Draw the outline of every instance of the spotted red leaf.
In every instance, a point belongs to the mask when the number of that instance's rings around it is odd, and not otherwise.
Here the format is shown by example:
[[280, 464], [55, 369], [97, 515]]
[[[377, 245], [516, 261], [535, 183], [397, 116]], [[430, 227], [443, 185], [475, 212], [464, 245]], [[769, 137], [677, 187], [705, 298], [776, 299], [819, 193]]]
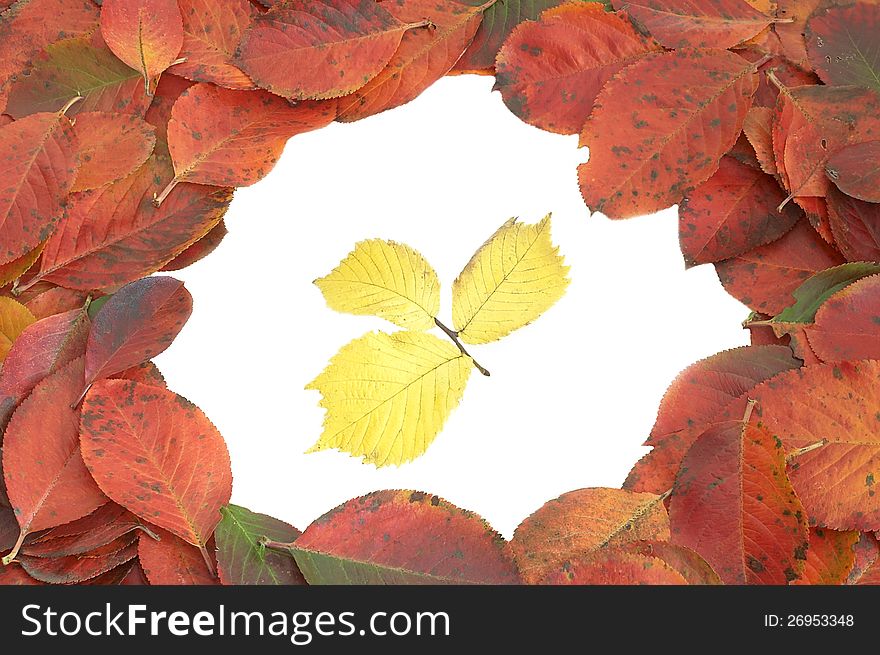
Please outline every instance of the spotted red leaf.
[[591, 111], [596, 97], [605, 84], [617, 71], [658, 48], [657, 44], [638, 33], [624, 17], [606, 11], [602, 4], [589, 2], [563, 5], [543, 13], [539, 21], [527, 21], [515, 29], [498, 54], [496, 65], [496, 86], [508, 108], [523, 121], [549, 131], [567, 134], [579, 133]]
[[773, 110], [768, 107], [752, 107], [747, 114], [743, 126], [744, 133], [753, 148], [762, 170], [768, 174], [773, 175], [777, 173], [776, 163], [774, 157], [772, 139], [772, 128]]
[[723, 157], [717, 171], [713, 176], [690, 192], [679, 208], [679, 238], [682, 252], [687, 266], [720, 261], [749, 251], [778, 239], [793, 227], [803, 215], [796, 205], [788, 204], [781, 211], [777, 208], [785, 198], [785, 193], [773, 177], [729, 157]]
[[830, 228], [836, 245], [848, 261], [880, 261], [880, 203], [870, 203], [853, 198], [834, 188], [830, 188], [827, 196]]
[[771, 430], [747, 415], [745, 419], [718, 425], [707, 430], [688, 450], [674, 485], [669, 507], [672, 542], [691, 548], [705, 558], [726, 584], [785, 584], [801, 576], [808, 546], [807, 516], [786, 475], [785, 452]]
[[588, 207], [615, 219], [655, 212], [677, 202], [694, 187], [709, 178], [717, 169], [721, 158], [737, 141], [757, 83], [753, 66], [733, 53], [717, 50], [692, 50], [688, 49], [648, 56], [626, 68], [609, 81], [597, 98], [594, 109], [581, 134], [581, 145], [590, 147], [590, 159], [578, 169], [581, 190]]
[[880, 526], [880, 498], [875, 489], [875, 479], [880, 476], [880, 443], [877, 438], [879, 419], [877, 409], [880, 405], [880, 362], [862, 361], [831, 364], [818, 364], [780, 375], [756, 388], [753, 394], [763, 421], [772, 434], [781, 439], [787, 451], [809, 447], [825, 441], [824, 446], [797, 456], [790, 472], [791, 480], [804, 505], [813, 524], [840, 530], [877, 530]]
[[189, 266], [203, 259], [213, 252], [222, 242], [228, 232], [224, 221], [222, 220], [204, 236], [163, 266], [160, 270], [164, 272], [171, 272], [180, 270]]
[[683, 458], [694, 441], [707, 429], [716, 423], [736, 418], [730, 412], [736, 412], [741, 416], [746, 407], [748, 392], [761, 382], [787, 370], [798, 368], [801, 364], [786, 346], [767, 345], [742, 347], [722, 352], [704, 359], [692, 365], [676, 377], [662, 399], [655, 424], [645, 444], [653, 449], [637, 463], [627, 477], [624, 487], [632, 490], [662, 494], [671, 489]]
[[809, 19], [806, 32], [807, 40], [807, 52], [811, 63], [822, 80], [828, 84], [862, 86], [880, 92], [880, 46], [877, 36], [880, 31], [880, 5], [863, 2], [856, 2], [842, 6], [827, 6], [815, 12]]
[[118, 58], [143, 76], [148, 95], [152, 93], [157, 79], [178, 57], [184, 40], [182, 18], [176, 0], [103, 0], [100, 21], [102, 35], [108, 46]]
[[138, 557], [144, 573], [150, 584], [155, 585], [218, 585], [219, 581], [207, 564], [199, 548], [164, 530], [157, 532], [158, 540], [145, 535], [138, 540]]
[[861, 279], [837, 292], [817, 309], [814, 324], [805, 328], [809, 344], [820, 359], [827, 362], [836, 362], [865, 359], [880, 359], [880, 276], [875, 275]]
[[200, 410], [182, 397], [167, 390], [124, 380], [104, 380], [94, 384], [83, 402], [81, 433], [83, 458], [98, 484], [111, 499], [149, 522], [173, 533], [203, 550], [220, 519], [220, 508], [229, 502], [232, 480], [229, 456], [222, 436]]
[[294, 543], [289, 546], [303, 575], [310, 584], [516, 584], [519, 580], [507, 542], [476, 514], [460, 509], [437, 497], [420, 492], [399, 490], [376, 492], [348, 501], [312, 523]]
[[472, 41], [481, 23], [483, 10], [493, 5], [498, 0], [442, 0], [400, 0], [393, 3], [385, 3], [389, 12], [402, 22], [410, 24], [428, 20], [433, 24], [431, 28], [409, 30], [404, 34], [399, 47], [383, 70], [365, 85], [350, 95], [339, 100], [339, 120], [347, 122], [358, 120], [404, 104], [414, 99], [432, 84], [450, 71]]
[[13, 414], [5, 433], [2, 457], [6, 489], [21, 530], [18, 548], [28, 534], [75, 520], [88, 514], [108, 501], [87, 471], [80, 453], [78, 433], [80, 410], [73, 407], [82, 388], [84, 365], [81, 357], [42, 380]]
[[550, 574], [542, 580], [542, 584], [563, 585], [683, 585], [688, 581], [681, 574], [662, 560], [658, 558], [627, 552], [617, 548], [574, 560], [561, 569]]
[[143, 81], [139, 73], [122, 62], [108, 49], [98, 31], [94, 35], [62, 40], [49, 46], [35, 60], [31, 69], [10, 86], [6, 112], [17, 119], [33, 113], [58, 111], [73, 98], [79, 96], [83, 99], [68, 110], [67, 115], [73, 117], [80, 113], [95, 111], [114, 112], [143, 116], [151, 99], [144, 94]]
[[137, 539], [124, 539], [114, 542], [103, 550], [93, 551], [90, 556], [76, 556], [53, 558], [45, 558], [24, 556], [20, 558], [21, 567], [34, 579], [51, 584], [69, 584], [82, 583], [95, 578], [133, 560], [137, 555]]
[[849, 195], [862, 200], [874, 203], [880, 203], [880, 140], [873, 140], [847, 146], [839, 150], [830, 157], [826, 164], [826, 172], [828, 176], [840, 190]]
[[168, 141], [175, 172], [174, 180], [158, 198], [161, 202], [179, 182], [187, 182], [225, 186], [248, 186], [263, 178], [275, 165], [287, 140], [297, 134], [324, 127], [335, 118], [334, 103], [318, 103], [308, 102], [293, 106], [283, 99], [263, 91], [234, 91], [200, 83], [184, 91], [174, 105], [168, 127]]
[[839, 531], [822, 528], [811, 528], [809, 536], [809, 547], [806, 554], [805, 567], [801, 578], [791, 584], [804, 585], [808, 584], [819, 585], [839, 585], [845, 582], [853, 567], [855, 559], [854, 545], [859, 541], [860, 534], [855, 531]]
[[744, 254], [715, 264], [718, 275], [726, 291], [755, 311], [775, 316], [793, 302], [792, 293], [802, 282], [815, 273], [840, 264], [844, 261], [840, 254], [828, 245], [810, 226], [808, 222], [802, 220], [789, 232], [778, 240]]
[[14, 342], [0, 370], [0, 427], [5, 427], [14, 410], [43, 378], [85, 354], [85, 346], [90, 325], [87, 313], [81, 308], [43, 318], [27, 327]]
[[253, 81], [233, 63], [235, 51], [255, 12], [253, 5], [246, 0], [177, 0], [182, 16], [184, 36], [179, 56], [183, 61], [173, 66], [169, 72], [197, 82], [208, 82], [227, 88], [244, 90], [254, 88]]
[[349, 94], [361, 88], [387, 65], [399, 46], [407, 29], [428, 27], [425, 21], [404, 23], [391, 14], [382, 3], [353, 0], [288, 0], [256, 18], [252, 27], [245, 32], [236, 60], [259, 86], [284, 97], [301, 100], [333, 98]]
[[155, 129], [142, 119], [134, 115], [99, 112], [88, 112], [77, 115], [74, 128], [78, 143], [78, 170], [71, 191], [77, 192], [95, 188], [121, 179], [133, 173], [146, 161], [152, 152], [156, 142]]
[[109, 298], [94, 318], [88, 338], [85, 360], [85, 381], [87, 385], [99, 379], [106, 378], [151, 359], [167, 348], [185, 324], [192, 312], [192, 297], [180, 281], [165, 275], [143, 279], [126, 285]]
[[615, 9], [627, 11], [635, 22], [644, 28], [666, 48], [731, 48], [755, 36], [771, 23], [771, 17], [761, 13], [744, 0], [611, 0]]
[[566, 569], [572, 563], [589, 554], [603, 549], [617, 547], [632, 541], [650, 539], [665, 540], [669, 539], [669, 522], [662, 496], [616, 489], [592, 488], [569, 492], [547, 503], [517, 526], [511, 545], [520, 573], [526, 583], [537, 584], [557, 571]]
[[74, 195], [68, 213], [46, 245], [37, 274], [23, 288], [42, 280], [76, 289], [112, 289], [155, 272], [211, 230], [222, 218], [232, 198], [232, 189], [218, 189], [191, 184], [179, 184], [159, 208], [155, 207], [153, 199], [173, 173], [166, 158], [154, 156], [134, 174], [114, 184]]
[[9, 262], [30, 252], [49, 236], [62, 215], [66, 198], [76, 173], [77, 141], [69, 120], [64, 115], [53, 113], [42, 113], [29, 116], [0, 128], [0, 178], [4, 179], [0, 192], [0, 263]]

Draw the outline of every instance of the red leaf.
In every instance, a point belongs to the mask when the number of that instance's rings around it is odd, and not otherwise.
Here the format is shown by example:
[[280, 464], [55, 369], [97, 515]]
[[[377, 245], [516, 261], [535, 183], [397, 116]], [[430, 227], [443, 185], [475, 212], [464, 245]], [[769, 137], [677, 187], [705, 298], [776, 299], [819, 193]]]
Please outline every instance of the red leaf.
[[218, 585], [219, 581], [208, 567], [201, 551], [196, 547], [165, 531], [158, 531], [159, 540], [144, 536], [139, 539], [138, 556], [145, 575], [151, 585]]
[[143, 82], [138, 72], [117, 59], [104, 42], [98, 31], [90, 36], [62, 40], [49, 46], [35, 60], [31, 69], [10, 86], [7, 112], [17, 119], [38, 112], [54, 112], [60, 110], [73, 98], [79, 96], [83, 99], [68, 110], [67, 115], [73, 117], [80, 113], [95, 111], [114, 112], [143, 116], [151, 99], [144, 94]]
[[43, 583], [31, 578], [23, 568], [18, 563], [12, 563], [5, 566], [0, 566], [0, 586], [42, 585]]
[[414, 99], [432, 84], [450, 71], [471, 43], [481, 23], [483, 10], [497, 1], [491, 0], [476, 7], [477, 0], [473, 0], [473, 5], [452, 0], [400, 0], [394, 3], [386, 3], [388, 11], [404, 23], [417, 23], [424, 20], [431, 21], [433, 28], [409, 30], [405, 33], [398, 48], [385, 68], [364, 86], [349, 96], [339, 99], [339, 121], [350, 122], [400, 106]]
[[520, 573], [526, 583], [537, 584], [557, 571], [567, 569], [571, 563], [602, 549], [617, 547], [632, 541], [650, 539], [665, 540], [669, 538], [669, 523], [662, 496], [616, 489], [592, 488], [569, 492], [549, 502], [523, 521], [516, 529], [511, 545]]
[[233, 91], [205, 84], [198, 84], [183, 92], [174, 105], [168, 128], [169, 147], [174, 164], [175, 178], [157, 199], [161, 203], [177, 184], [184, 181], [223, 186], [248, 186], [263, 178], [275, 165], [287, 140], [294, 135], [323, 127], [335, 118], [334, 103], [302, 103], [294, 107], [284, 100], [263, 91]]
[[[53, 287], [35, 294], [28, 299], [25, 304], [34, 316], [38, 320], [77, 309], [82, 309], [87, 303], [88, 293], [57, 287]], [[20, 296], [23, 300], [27, 295], [27, 291]]]
[[149, 385], [167, 388], [166, 382], [162, 374], [153, 362], [146, 362], [137, 366], [133, 367], [112, 375], [112, 379], [126, 379]]
[[222, 219], [210, 232], [190, 246], [162, 267], [161, 271], [166, 272], [171, 272], [180, 270], [189, 266], [203, 259], [213, 252], [217, 248], [228, 233], [225, 223]]
[[628, 476], [624, 487], [632, 490], [662, 494], [671, 489], [683, 458], [692, 444], [707, 429], [717, 422], [732, 420], [731, 411], [741, 416], [745, 408], [749, 391], [761, 382], [782, 372], [800, 367], [788, 347], [776, 345], [742, 347], [722, 352], [695, 363], [676, 377], [662, 399], [655, 424], [645, 444], [654, 448], [638, 462]]
[[38, 274], [21, 288], [26, 288], [42, 280], [78, 289], [112, 289], [153, 273], [211, 230], [222, 218], [232, 198], [232, 189], [216, 189], [190, 184], [180, 184], [158, 209], [151, 200], [172, 173], [168, 160], [154, 156], [134, 174], [114, 184], [72, 196], [69, 213], [45, 246]]
[[98, 8], [89, 0], [29, 0], [17, 3], [4, 12], [0, 25], [0, 114], [4, 111], [5, 103], [3, 88], [12, 77], [26, 69], [30, 61], [47, 46], [62, 39], [87, 35], [96, 29], [98, 22]]
[[773, 110], [768, 107], [752, 107], [747, 114], [743, 126], [744, 133], [752, 146], [763, 171], [768, 174], [775, 175], [777, 171], [773, 150], [772, 133]]
[[70, 584], [81, 583], [101, 575], [121, 565], [134, 559], [137, 555], [137, 540], [132, 540], [129, 544], [117, 549], [113, 552], [103, 553], [99, 556], [90, 557], [84, 556], [80, 557], [76, 556], [55, 558], [40, 558], [21, 556], [20, 561], [21, 565], [29, 575], [37, 580], [52, 584]]
[[6, 430], [3, 451], [3, 468], [7, 492], [21, 529], [21, 535], [18, 546], [29, 533], [62, 524], [87, 515], [108, 501], [85, 468], [79, 449], [78, 427], [80, 412], [72, 407], [83, 384], [83, 361], [81, 357], [49, 376], [39, 383], [14, 413]]
[[108, 46], [118, 58], [141, 74], [145, 82], [147, 95], [151, 95], [158, 77], [178, 58], [184, 39], [182, 19], [176, 0], [103, 0], [100, 21], [102, 34]]
[[30, 252], [50, 235], [63, 211], [63, 204], [75, 176], [77, 143], [69, 120], [63, 114], [41, 113], [26, 117], [0, 128], [0, 161], [4, 164], [3, 185], [0, 191], [0, 263], [9, 262]]
[[99, 485], [110, 498], [142, 518], [204, 549], [220, 518], [219, 508], [229, 502], [232, 480], [229, 457], [221, 435], [199, 409], [180, 396], [164, 389], [123, 380], [105, 380], [95, 384], [84, 399], [81, 429], [83, 458]]
[[780, 238], [795, 225], [802, 215], [796, 206], [787, 205], [781, 212], [777, 208], [786, 196], [773, 177], [728, 157], [724, 157], [717, 172], [708, 180], [693, 190], [679, 207], [679, 236], [681, 248], [687, 266], [720, 261], [749, 251]]
[[79, 165], [75, 180], [71, 190], [75, 192], [96, 188], [123, 178], [133, 173], [146, 161], [152, 152], [156, 142], [155, 129], [142, 119], [133, 115], [98, 112], [88, 112], [77, 115], [74, 129], [78, 142], [78, 157]]
[[808, 20], [806, 33], [808, 58], [822, 81], [828, 84], [862, 86], [880, 92], [880, 60], [878, 56], [877, 36], [880, 32], [880, 6], [866, 2], [859, 2], [844, 6], [827, 6], [815, 12]]
[[767, 429], [781, 440], [788, 451], [812, 447], [825, 441], [825, 446], [796, 456], [790, 474], [792, 482], [809, 514], [811, 524], [841, 530], [877, 530], [880, 526], [880, 499], [873, 487], [880, 463], [880, 446], [877, 441], [877, 409], [880, 405], [880, 362], [864, 361], [833, 364], [819, 364], [783, 374], [757, 387], [752, 393]]
[[458, 508], [437, 497], [420, 492], [399, 490], [376, 492], [348, 501], [312, 523], [291, 546], [300, 568], [309, 583], [316, 584], [346, 580], [350, 583], [371, 584], [403, 583], [410, 584], [516, 584], [519, 580], [507, 542], [477, 515]]
[[87, 385], [99, 379], [108, 377], [151, 359], [166, 349], [177, 335], [192, 313], [192, 297], [181, 282], [171, 277], [159, 276], [136, 281], [122, 288], [107, 301], [94, 318], [87, 344], [85, 362], [85, 379]]
[[576, 560], [568, 564], [564, 568], [549, 575], [542, 581], [543, 584], [562, 585], [687, 585], [686, 579], [677, 571], [660, 559], [626, 552], [619, 549], [613, 549]]
[[0, 371], [0, 427], [5, 427], [15, 408], [34, 388], [45, 377], [85, 354], [85, 346], [90, 324], [87, 313], [81, 308], [39, 320], [24, 330], [15, 341], [6, 358]]
[[800, 579], [791, 583], [798, 585], [840, 585], [844, 583], [853, 567], [855, 556], [853, 549], [854, 545], [859, 541], [860, 533], [853, 531], [838, 531], [821, 528], [810, 528], [809, 547], [807, 551], [804, 571]]
[[827, 197], [830, 227], [836, 244], [848, 261], [880, 261], [880, 203], [868, 203], [851, 197], [834, 188], [830, 188]]
[[53, 530], [39, 536], [34, 542], [25, 544], [21, 550], [22, 555], [34, 557], [54, 558], [76, 556], [95, 556], [90, 552], [105, 548], [118, 541], [126, 546], [137, 538], [133, 533], [143, 528], [141, 522], [131, 513], [114, 503], [108, 503], [87, 517], [74, 522], [78, 527], [70, 526], [67, 531], [76, 530], [80, 533], [63, 536], [53, 536]]
[[753, 66], [736, 55], [725, 51], [683, 50], [648, 56], [621, 71], [604, 87], [581, 134], [581, 145], [590, 147], [590, 160], [578, 168], [582, 193], [588, 206], [613, 218], [622, 218], [654, 212], [676, 203], [693, 187], [708, 179], [717, 169], [721, 158], [737, 141], [757, 83]]
[[620, 548], [625, 551], [660, 560], [683, 576], [689, 585], [722, 585], [721, 579], [703, 558], [695, 552], [687, 548], [663, 541], [637, 541]]
[[684, 459], [671, 496], [669, 513], [673, 542], [691, 548], [703, 556], [726, 584], [785, 584], [798, 578], [803, 570], [808, 544], [808, 529], [806, 515], [785, 473], [786, 461], [782, 445], [761, 422], [750, 421], [747, 413], [746, 419], [712, 427], [693, 444]]
[[635, 0], [612, 0], [615, 9], [627, 11], [636, 23], [642, 26], [666, 48], [683, 48], [690, 47], [727, 49], [735, 46], [755, 36], [771, 23], [771, 19], [756, 10], [744, 0]]
[[805, 328], [809, 344], [820, 359], [827, 362], [836, 362], [865, 359], [880, 359], [880, 276], [874, 275], [860, 280], [837, 292], [823, 304], [816, 313], [814, 324]]
[[868, 533], [861, 533], [860, 538], [853, 548], [854, 554], [854, 562], [852, 570], [847, 578], [846, 584], [880, 584], [880, 566], [876, 565], [880, 556], [880, 544], [874, 534]]
[[596, 97], [605, 84], [616, 72], [650, 52], [658, 50], [657, 44], [638, 34], [625, 18], [606, 12], [604, 6], [598, 3], [566, 4], [544, 12], [539, 22], [527, 21], [515, 29], [498, 54], [496, 65], [496, 86], [508, 108], [523, 121], [549, 131], [566, 134], [578, 134], [591, 111]]
[[334, 98], [352, 93], [362, 87], [386, 66], [398, 48], [405, 32], [410, 29], [427, 27], [425, 20], [406, 24], [400, 21], [380, 3], [357, 0], [288, 0], [256, 18], [252, 27], [245, 34], [240, 45], [237, 61], [259, 86], [284, 97], [301, 100]]
[[[183, 22], [184, 38], [178, 58], [186, 60], [171, 67], [170, 72], [194, 81], [211, 83], [227, 88], [245, 90], [254, 88], [253, 81], [233, 63], [233, 57], [244, 32], [250, 24], [255, 11], [252, 5], [246, 0], [178, 0]], [[290, 61], [284, 64], [290, 66]]]
[[715, 264], [718, 275], [726, 291], [755, 311], [775, 316], [793, 302], [792, 293], [802, 282], [815, 273], [843, 263], [843, 258], [817, 235], [806, 221], [802, 221], [780, 239], [742, 255]]
[[862, 200], [874, 203], [880, 203], [880, 140], [873, 140], [844, 147], [831, 156], [826, 163], [826, 171], [828, 176], [840, 190], [849, 195]]

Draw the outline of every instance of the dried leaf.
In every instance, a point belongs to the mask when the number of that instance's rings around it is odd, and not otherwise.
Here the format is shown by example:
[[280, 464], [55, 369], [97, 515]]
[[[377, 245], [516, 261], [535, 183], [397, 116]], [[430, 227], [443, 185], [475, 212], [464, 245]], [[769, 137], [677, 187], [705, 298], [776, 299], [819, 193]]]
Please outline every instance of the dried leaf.
[[78, 158], [79, 164], [75, 180], [71, 188], [72, 192], [84, 191], [117, 181], [134, 173], [150, 157], [156, 142], [155, 129], [139, 117], [128, 114], [117, 114], [101, 112], [88, 112], [77, 115], [74, 128], [78, 143]]

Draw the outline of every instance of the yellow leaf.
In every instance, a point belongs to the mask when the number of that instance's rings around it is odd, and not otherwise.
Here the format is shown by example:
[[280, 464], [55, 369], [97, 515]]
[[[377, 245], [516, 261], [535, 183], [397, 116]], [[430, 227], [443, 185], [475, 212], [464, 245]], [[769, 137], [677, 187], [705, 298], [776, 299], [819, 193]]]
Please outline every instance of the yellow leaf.
[[327, 410], [322, 437], [309, 452], [335, 448], [349, 453], [377, 466], [407, 462], [423, 454], [438, 433], [449, 414], [459, 403], [472, 367], [472, 360], [453, 345], [430, 334], [406, 331], [389, 334], [379, 332], [369, 333], [344, 346], [320, 375], [306, 387], [322, 393], [321, 406]]
[[0, 297], [0, 361], [4, 360], [16, 338], [30, 325], [35, 322], [35, 318], [25, 306], [14, 300], [4, 297]]
[[408, 246], [390, 241], [375, 239], [359, 242], [353, 251], [328, 275], [315, 281], [323, 293], [329, 306], [337, 311], [361, 315], [376, 315], [407, 329], [424, 330], [432, 328], [439, 309], [440, 299], [439, 291], [440, 285], [437, 275], [423, 256]]
[[20, 257], [10, 262], [0, 265], [0, 286], [4, 286], [9, 283], [15, 281], [31, 268], [41, 254], [46, 242], [44, 241], [31, 251]]
[[453, 285], [453, 321], [461, 341], [473, 344], [487, 343], [501, 338], [535, 320], [563, 295], [569, 282], [567, 276], [568, 268], [552, 243], [550, 233], [550, 215], [535, 225], [518, 223], [515, 218], [508, 221], [476, 252]]

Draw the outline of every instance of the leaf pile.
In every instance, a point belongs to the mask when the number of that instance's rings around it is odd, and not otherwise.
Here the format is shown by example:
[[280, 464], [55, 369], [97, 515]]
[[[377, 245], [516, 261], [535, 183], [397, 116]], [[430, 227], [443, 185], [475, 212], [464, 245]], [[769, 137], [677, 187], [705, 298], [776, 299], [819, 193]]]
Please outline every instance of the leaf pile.
[[[260, 3], [236, 0], [18, 0], [0, 4], [0, 404], [2, 483], [0, 487], [0, 584], [277, 584], [368, 583], [869, 584], [879, 582], [880, 362], [880, 6], [875, 1], [619, 0], [603, 3], [555, 0], [292, 0]], [[650, 449], [619, 489], [580, 489], [553, 499], [522, 522], [509, 543], [479, 517], [422, 491], [381, 491], [348, 501], [300, 531], [278, 520], [231, 504], [232, 472], [223, 438], [199, 409], [169, 389], [150, 359], [169, 346], [193, 309], [182, 283], [155, 273], [182, 268], [213, 252], [227, 233], [223, 218], [235, 187], [253, 184], [270, 172], [289, 138], [336, 121], [351, 122], [406, 104], [446, 74], [493, 74], [505, 105], [526, 124], [577, 136], [590, 155], [577, 174], [589, 210], [622, 219], [678, 204], [681, 249], [687, 266], [713, 263], [726, 290], [754, 311], [746, 322], [753, 344], [698, 361], [671, 383], [646, 442]], [[344, 346], [312, 384], [328, 413], [316, 449], [337, 448], [378, 466], [408, 462], [426, 450], [461, 397], [472, 368], [488, 373], [464, 349], [504, 337], [543, 314], [565, 291], [567, 270], [549, 238], [549, 218], [533, 226], [509, 221], [480, 248], [453, 284], [452, 328], [439, 321], [439, 280], [423, 257], [407, 246], [379, 239], [364, 242], [317, 284], [334, 310], [384, 317], [403, 331], [369, 333]]]

